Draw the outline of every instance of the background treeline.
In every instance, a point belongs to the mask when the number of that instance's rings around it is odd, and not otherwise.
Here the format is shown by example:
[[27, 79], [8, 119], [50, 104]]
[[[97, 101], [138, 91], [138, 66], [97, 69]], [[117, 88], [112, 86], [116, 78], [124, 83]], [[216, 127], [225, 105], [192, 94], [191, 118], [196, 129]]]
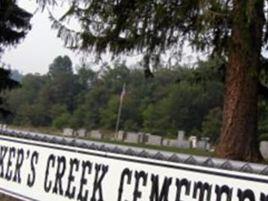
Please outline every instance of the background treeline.
[[[95, 129], [103, 128], [110, 130], [115, 130], [121, 91], [124, 83], [126, 83], [126, 93], [123, 104], [120, 128], [129, 131], [143, 131], [170, 137], [176, 136], [178, 130], [185, 130], [188, 135], [209, 136], [215, 143], [218, 138], [222, 115], [223, 91], [223, 64], [218, 60], [212, 60], [205, 62], [199, 62], [195, 68], [190, 68], [186, 66], [175, 66], [168, 68], [154, 68], [154, 77], [145, 79], [143, 67], [127, 67], [125, 63], [116, 62], [112, 65], [104, 65], [97, 71], [92, 70], [92, 66], [85, 64], [76, 67], [75, 74], [70, 58], [66, 56], [58, 56], [49, 67], [49, 72], [45, 75], [34, 74], [20, 75], [17, 71], [13, 72], [13, 78], [21, 82], [21, 87], [5, 93], [5, 107], [13, 113], [7, 118], [3, 118], [7, 123], [24, 126], [32, 126], [36, 127], [43, 126], [59, 128], [65, 127]], [[260, 105], [262, 111], [260, 124], [264, 126], [268, 119], [266, 103], [262, 101]]]

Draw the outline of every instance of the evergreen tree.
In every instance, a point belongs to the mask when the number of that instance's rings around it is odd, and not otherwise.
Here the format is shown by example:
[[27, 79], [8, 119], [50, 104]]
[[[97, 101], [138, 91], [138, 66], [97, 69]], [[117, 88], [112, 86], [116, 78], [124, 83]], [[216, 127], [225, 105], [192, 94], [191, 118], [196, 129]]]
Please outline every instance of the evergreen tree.
[[[261, 49], [267, 44], [268, 36], [268, 24], [264, 14], [264, 0], [208, 0], [204, 1], [198, 0], [116, 0], [94, 0], [90, 1], [86, 0], [78, 1], [73, 0], [70, 8], [62, 18], [58, 21], [54, 19], [53, 27], [59, 30], [59, 36], [64, 39], [67, 46], [88, 51], [94, 50], [99, 53], [109, 50], [115, 54], [138, 51], [145, 55], [145, 70], [148, 75], [150, 61], [159, 61], [159, 55], [169, 49], [175, 54], [180, 55], [183, 43], [187, 40], [196, 50], [208, 51], [213, 55], [217, 54], [227, 58], [225, 89], [225, 97], [223, 115], [223, 124], [219, 143], [217, 149], [218, 156], [232, 159], [257, 161], [261, 159], [257, 143], [257, 119], [258, 85], [259, 76], [262, 69]], [[64, 20], [68, 20], [71, 16], [77, 18], [81, 24], [82, 30], [78, 33], [64, 27]]]
[[6, 46], [15, 45], [20, 42], [20, 40], [24, 38], [30, 29], [31, 28], [30, 21], [32, 15], [18, 6], [16, 0], [1, 0], [0, 3], [0, 54]]
[[[20, 40], [24, 38], [31, 27], [30, 22], [32, 15], [24, 10], [17, 6], [16, 0], [1, 0], [0, 3], [0, 57], [1, 59], [1, 54], [7, 46], [14, 45], [20, 42]], [[10, 78], [11, 74], [9, 70], [7, 70], [0, 66], [0, 92], [6, 89], [10, 89], [18, 85], [18, 83]], [[1, 107], [0, 112], [5, 116], [9, 114], [9, 111]], [[0, 96], [0, 104], [3, 104], [3, 100]]]

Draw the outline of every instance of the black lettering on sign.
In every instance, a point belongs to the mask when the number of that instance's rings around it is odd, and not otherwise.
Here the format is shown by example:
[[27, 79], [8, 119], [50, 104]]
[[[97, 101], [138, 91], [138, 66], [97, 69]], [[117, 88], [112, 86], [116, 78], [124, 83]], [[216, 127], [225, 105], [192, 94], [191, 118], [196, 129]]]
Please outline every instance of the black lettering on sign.
[[243, 192], [240, 188], [238, 191], [237, 197], [238, 195], [239, 201], [255, 201], [255, 196], [253, 191], [249, 189], [248, 189], [244, 191]]
[[49, 175], [50, 167], [54, 168], [55, 166], [55, 157], [52, 153], [48, 158], [46, 169], [45, 175], [44, 188], [45, 192], [47, 192], [48, 193], [51, 189], [52, 185], [52, 181], [48, 181]]
[[188, 196], [190, 195], [191, 186], [191, 182], [186, 179], [181, 179], [183, 180], [176, 179], [176, 189], [177, 187], [176, 194], [176, 201], [181, 201], [181, 197], [182, 187], [184, 187], [185, 191], [185, 195], [189, 195]]
[[127, 184], [130, 184], [131, 182], [132, 171], [131, 171], [127, 168], [125, 168], [122, 173], [121, 175], [120, 184], [118, 192], [118, 201], [122, 201], [122, 197], [124, 186], [125, 176], [127, 180]]
[[4, 176], [4, 169], [5, 171], [4, 164], [4, 160], [7, 154], [7, 152], [8, 148], [4, 146], [1, 146], [0, 151], [0, 166], [1, 170], [0, 177], [3, 178]]
[[172, 182], [172, 178], [165, 177], [164, 182], [161, 189], [161, 191], [159, 194], [159, 176], [157, 175], [153, 175], [152, 173], [151, 178], [152, 186], [151, 190], [150, 201], [168, 201], [169, 189]]
[[87, 183], [86, 175], [85, 174], [87, 169], [87, 174], [91, 174], [92, 167], [92, 163], [89, 161], [83, 161], [82, 164], [82, 174], [80, 182], [80, 186], [79, 193], [77, 199], [78, 200], [83, 201], [87, 201], [88, 197], [88, 191], [87, 189], [84, 194], [83, 190], [84, 192], [84, 185], [88, 184]]
[[5, 176], [6, 180], [10, 181], [12, 177], [13, 172], [11, 168], [12, 166], [12, 158], [16, 157], [15, 156], [16, 149], [13, 147], [12, 146], [9, 150], [8, 160], [6, 174]]
[[268, 201], [268, 195], [265, 195], [263, 192], [261, 195], [261, 200], [259, 201]]
[[145, 186], [147, 185], [147, 180], [148, 174], [143, 171], [137, 172], [136, 170], [135, 175], [135, 186], [133, 194], [133, 201], [137, 201], [139, 197], [140, 199], [141, 197], [141, 191], [139, 189], [140, 179], [142, 179], [142, 185]]
[[14, 175], [13, 180], [15, 182], [21, 183], [21, 168], [24, 161], [24, 151], [23, 149], [19, 149], [17, 152], [17, 160], [16, 162]]
[[27, 184], [29, 187], [33, 187], [34, 183], [35, 183], [36, 175], [36, 171], [35, 169], [38, 162], [39, 154], [38, 152], [34, 151], [31, 157], [31, 174], [28, 174], [27, 183]]
[[225, 201], [230, 201], [232, 198], [233, 189], [231, 188], [226, 185], [219, 187], [217, 184], [215, 190], [216, 196], [216, 201], [223, 201], [225, 200], [222, 200], [222, 197], [224, 193], [226, 195], [226, 199]]
[[57, 158], [57, 170], [56, 172], [54, 185], [53, 189], [53, 193], [56, 194], [63, 195], [62, 180], [63, 177], [65, 172], [66, 166], [66, 158], [64, 156], [60, 156], [58, 157]]
[[[193, 198], [197, 199], [197, 195], [198, 193], [196, 192], [199, 192], [199, 196], [198, 201], [205, 201], [203, 200], [210, 201], [211, 199], [211, 193], [212, 185], [207, 184], [209, 183], [195, 182], [194, 187]], [[205, 197], [205, 192], [206, 194], [206, 199], [204, 199]]]
[[71, 199], [75, 197], [76, 188], [71, 186], [75, 178], [73, 174], [74, 169], [77, 172], [79, 168], [80, 161], [75, 158], [76, 159], [70, 159], [70, 170], [68, 178], [68, 182], [67, 189], [65, 193], [65, 196]]
[[[99, 197], [98, 201], [103, 201], [102, 186], [102, 182], [105, 176], [108, 171], [108, 166], [97, 164], [95, 166], [95, 177], [94, 181], [92, 197], [91, 196], [91, 201], [97, 201], [96, 196], [97, 191], [99, 195], [98, 197]], [[100, 176], [100, 172], [101, 170], [101, 174]]]

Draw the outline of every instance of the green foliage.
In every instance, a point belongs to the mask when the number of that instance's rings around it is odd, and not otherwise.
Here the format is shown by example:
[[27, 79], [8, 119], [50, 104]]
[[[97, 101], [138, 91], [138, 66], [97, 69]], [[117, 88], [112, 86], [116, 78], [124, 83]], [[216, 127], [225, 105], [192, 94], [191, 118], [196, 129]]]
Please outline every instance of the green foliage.
[[[22, 87], [7, 93], [8, 107], [14, 114], [12, 118], [13, 123], [18, 124], [25, 124], [35, 126], [42, 126], [51, 125], [57, 128], [70, 127], [75, 129], [84, 127], [89, 129], [98, 128], [103, 128], [111, 130], [115, 129], [121, 92], [123, 84], [126, 83], [126, 93], [123, 100], [122, 112], [120, 120], [119, 129], [123, 129], [127, 131], [144, 131], [157, 134], [164, 136], [176, 136], [177, 130], [184, 130], [189, 134], [197, 130], [201, 130], [207, 122], [202, 122], [211, 120], [209, 111], [222, 105], [223, 84], [216, 74], [220, 62], [211, 61], [199, 63], [199, 67], [195, 69], [184, 67], [176, 66], [170, 69], [159, 69], [155, 71], [154, 78], [145, 80], [143, 73], [143, 69], [135, 68], [128, 69], [125, 64], [118, 62], [111, 66], [107, 66], [100, 72], [93, 71], [90, 67], [84, 64], [77, 68], [77, 74], [73, 73], [70, 59], [66, 57], [57, 57], [50, 66], [50, 70], [46, 76], [27, 74], [21, 81]], [[208, 127], [202, 135], [210, 135]]]
[[20, 42], [21, 39], [23, 39], [31, 28], [30, 21], [32, 15], [21, 8], [17, 5], [17, 1], [15, 0], [1, 0], [0, 3], [0, 53], [3, 51], [6, 46], [15, 45]]
[[[6, 119], [8, 115], [12, 114], [11, 113], [10, 110], [8, 110], [5, 106], [6, 99], [3, 96], [4, 91], [6, 91], [19, 86], [19, 83], [11, 78], [11, 71], [9, 70], [7, 70], [2, 67], [0, 67], [0, 93], [1, 91], [0, 98], [0, 114], [3, 119]], [[1, 49], [1, 45], [0, 47]]]
[[73, 73], [72, 66], [72, 62], [68, 56], [58, 56], [58, 57], [54, 59], [53, 63], [49, 65], [49, 70], [48, 75], [51, 76], [51, 79], [57, 79], [58, 76], [66, 75], [71, 74]]
[[205, 118], [202, 124], [202, 135], [206, 137], [209, 137], [211, 142], [214, 143], [216, 143], [218, 140], [220, 135], [220, 131], [222, 123], [222, 109], [218, 107], [216, 108], [214, 108], [211, 110], [209, 112], [205, 117]]
[[[150, 61], [159, 65], [162, 53], [169, 53], [178, 57], [182, 54], [183, 47], [186, 41], [193, 49], [208, 53], [208, 55], [226, 58], [228, 62], [226, 74], [226, 86], [224, 114], [224, 122], [222, 132], [222, 141], [219, 146], [218, 155], [232, 159], [257, 160], [261, 158], [256, 142], [257, 114], [258, 92], [257, 85], [263, 70], [267, 65], [262, 65], [263, 59], [260, 52], [267, 47], [268, 37], [268, 19], [266, 13], [267, 1], [261, 0], [244, 1], [216, 0], [171, 0], [167, 1], [163, 0], [116, 0], [80, 1], [70, 0], [69, 8], [63, 16], [58, 20], [51, 16], [53, 23], [52, 27], [58, 30], [58, 36], [64, 40], [67, 47], [92, 52], [102, 53], [108, 51], [114, 54], [139, 52], [144, 55], [145, 77], [152, 77]], [[236, 132], [239, 128], [249, 140], [245, 141], [245, 152], [235, 148], [235, 144], [242, 143]], [[69, 29], [65, 23], [75, 18], [81, 25], [78, 33]], [[201, 117], [205, 113], [204, 109], [200, 109], [198, 104], [190, 102], [191, 106], [183, 111], [178, 110], [186, 115], [196, 109], [201, 111]], [[232, 105], [236, 99], [245, 101], [237, 101], [238, 115], [233, 115], [234, 110]], [[168, 98], [164, 100], [155, 99], [168, 108], [171, 104]], [[252, 124], [245, 124], [241, 127], [241, 121], [246, 122], [247, 117], [252, 114]], [[169, 117], [162, 117], [156, 124], [171, 122]], [[206, 102], [210, 99], [204, 96], [200, 103], [207, 105], [207, 110], [211, 105]], [[194, 124], [199, 125], [198, 115], [194, 114]], [[233, 141], [233, 145], [225, 146], [229, 143], [226, 139]], [[230, 121], [229, 116], [233, 116], [231, 124], [225, 122]], [[175, 121], [170, 129], [177, 126]], [[154, 106], [162, 114], [161, 108]], [[253, 92], [245, 95], [246, 90]], [[193, 93], [199, 95], [193, 88]], [[243, 107], [244, 112], [238, 111]]]
[[116, 126], [117, 115], [118, 111], [119, 103], [119, 97], [115, 95], [109, 99], [109, 100], [105, 108], [101, 109], [100, 110], [100, 120], [101, 118], [100, 124], [105, 128], [115, 128]]
[[[227, 42], [230, 35], [229, 33], [233, 18], [231, 18], [232, 4], [230, 1], [200, 1], [196, 0], [180, 1], [151, 1], [147, 0], [121, 1], [112, 0], [108, 2], [103, 0], [95, 1], [78, 1], [72, 0], [70, 4], [69, 8], [65, 14], [58, 20], [51, 16], [53, 23], [53, 28], [58, 29], [58, 35], [64, 40], [67, 47], [75, 48], [89, 51], [94, 50], [99, 53], [105, 52], [107, 49], [115, 54], [123, 52], [131, 52], [136, 51], [144, 53], [146, 60], [154, 60], [157, 62], [158, 58], [153, 58], [169, 49], [175, 52], [180, 52], [185, 41], [188, 41], [198, 49], [203, 50], [207, 48], [213, 48], [214, 52], [222, 53], [226, 50]], [[74, 18], [81, 24], [81, 31], [77, 33], [65, 26], [64, 22]]]
[[61, 115], [54, 119], [52, 124], [53, 126], [54, 127], [60, 129], [64, 128], [65, 127], [69, 127], [70, 123], [71, 115], [67, 113], [65, 113]]

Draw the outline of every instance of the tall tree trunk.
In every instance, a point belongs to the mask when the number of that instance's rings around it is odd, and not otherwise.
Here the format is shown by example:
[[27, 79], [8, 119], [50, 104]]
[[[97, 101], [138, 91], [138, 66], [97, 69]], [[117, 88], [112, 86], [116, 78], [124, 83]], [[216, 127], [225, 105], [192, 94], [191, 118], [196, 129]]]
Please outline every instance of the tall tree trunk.
[[262, 42], [262, 36], [264, 19], [263, 8], [263, 0], [234, 0], [233, 16], [232, 17], [233, 20], [229, 52], [225, 88], [225, 94], [223, 118], [223, 124], [219, 143], [216, 150], [218, 156], [230, 159], [238, 160], [255, 161], [261, 160], [261, 156], [259, 151], [257, 139], [257, 130], [258, 114], [257, 110], [258, 100], [258, 85], [260, 61]]

